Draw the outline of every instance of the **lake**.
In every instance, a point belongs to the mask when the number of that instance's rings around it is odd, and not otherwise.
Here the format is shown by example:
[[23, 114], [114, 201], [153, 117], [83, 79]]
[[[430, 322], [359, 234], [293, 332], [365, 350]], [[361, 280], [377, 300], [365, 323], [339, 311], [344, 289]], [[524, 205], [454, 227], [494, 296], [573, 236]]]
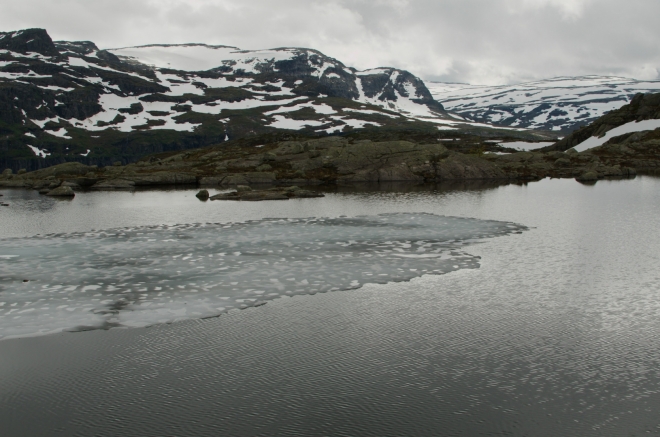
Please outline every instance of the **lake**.
[[[660, 177], [640, 176], [631, 180], [603, 181], [587, 186], [572, 180], [547, 180], [521, 185], [474, 182], [425, 186], [397, 185], [329, 189], [324, 198], [268, 202], [199, 202], [193, 189], [80, 193], [71, 201], [42, 197], [32, 191], [0, 190], [7, 207], [0, 207], [0, 255], [5, 255], [0, 301], [25, 305], [24, 294], [54, 291], [42, 299], [86, 300], [82, 289], [56, 296], [62, 289], [35, 286], [58, 274], [57, 282], [74, 281], [99, 255], [116, 256], [136, 249], [131, 261], [153, 254], [163, 272], [183, 272], [173, 291], [158, 297], [140, 263], [111, 262], [107, 271], [129, 278], [111, 283], [94, 272], [89, 284], [123, 290], [132, 308], [163, 306], [165, 324], [143, 316], [117, 320], [132, 328], [59, 333], [0, 340], [0, 421], [5, 436], [68, 435], [90, 436], [261, 435], [623, 436], [660, 434], [660, 230], [656, 224], [660, 211]], [[234, 260], [223, 259], [224, 266], [235, 270], [243, 258], [266, 246], [278, 256], [259, 253], [259, 260], [270, 264], [239, 277], [224, 297], [253, 303], [224, 309], [215, 314], [189, 312], [179, 319], [170, 316], [180, 302], [202, 302], [218, 309], [213, 299], [217, 248], [202, 245], [207, 241], [240, 249]], [[26, 323], [0, 306], [0, 329], [39, 334], [52, 327], [42, 304], [34, 310], [41, 315]], [[35, 277], [23, 290], [8, 265], [29, 266]], [[263, 284], [292, 275], [291, 284], [273, 285], [273, 297]], [[197, 288], [194, 297], [174, 292], [187, 283]], [[307, 243], [333, 241], [327, 252]], [[83, 315], [92, 298], [69, 313]], [[205, 255], [182, 262], [184, 252]], [[54, 256], [40, 261], [40, 248]], [[358, 244], [363, 239], [378, 241], [377, 245]], [[147, 290], [130, 289], [131, 280]], [[301, 252], [316, 265], [297, 258]], [[249, 292], [261, 296], [249, 301]]]

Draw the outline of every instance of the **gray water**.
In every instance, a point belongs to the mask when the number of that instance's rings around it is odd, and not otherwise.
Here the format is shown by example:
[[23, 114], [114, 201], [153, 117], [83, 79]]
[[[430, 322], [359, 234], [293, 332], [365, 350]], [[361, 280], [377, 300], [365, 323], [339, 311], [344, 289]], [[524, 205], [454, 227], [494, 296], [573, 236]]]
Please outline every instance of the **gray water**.
[[590, 187], [568, 180], [546, 180], [524, 186], [387, 187], [383, 189], [349, 189], [328, 194], [326, 198], [264, 203], [197, 202], [192, 191], [81, 194], [69, 202], [45, 199], [24, 191], [1, 191], [8, 206], [0, 209], [2, 238], [132, 227], [200, 223], [233, 223], [275, 217], [297, 218], [374, 216], [382, 213], [429, 214], [481, 221], [518, 223], [530, 230], [497, 238], [486, 237], [460, 248], [470, 260], [478, 260], [478, 268], [460, 268], [448, 274], [427, 274], [402, 282], [379, 284], [366, 282], [358, 289], [278, 298], [263, 306], [230, 312], [214, 319], [184, 321], [145, 328], [70, 333], [0, 341], [0, 420], [4, 435], [138, 435], [403, 435], [626, 436], [660, 434], [660, 315], [659, 230], [655, 224], [660, 210], [660, 179], [642, 176], [630, 181], [601, 181]]

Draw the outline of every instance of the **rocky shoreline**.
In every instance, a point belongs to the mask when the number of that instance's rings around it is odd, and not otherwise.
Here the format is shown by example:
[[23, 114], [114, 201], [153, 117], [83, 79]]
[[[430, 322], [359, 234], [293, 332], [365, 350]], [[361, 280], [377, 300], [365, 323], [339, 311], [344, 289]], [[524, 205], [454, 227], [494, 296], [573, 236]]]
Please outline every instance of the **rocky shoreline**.
[[631, 177], [639, 171], [660, 169], [660, 134], [651, 131], [614, 138], [605, 145], [579, 153], [571, 148], [565, 152], [555, 150], [511, 153], [463, 153], [451, 150], [443, 144], [418, 144], [406, 141], [373, 142], [368, 140], [352, 141], [339, 137], [330, 137], [306, 141], [287, 141], [256, 146], [218, 146], [174, 154], [150, 156], [135, 164], [98, 167], [75, 163], [67, 163], [32, 172], [20, 171], [17, 175], [6, 169], [0, 178], [0, 187], [34, 188], [44, 194], [70, 196], [80, 190], [131, 190], [136, 188], [170, 185], [187, 185], [205, 187], [229, 187], [242, 186], [285, 187], [312, 185], [339, 185], [368, 182], [409, 181], [423, 183], [457, 180], [494, 180], [527, 181], [545, 178], [573, 178], [586, 182], [608, 177]]

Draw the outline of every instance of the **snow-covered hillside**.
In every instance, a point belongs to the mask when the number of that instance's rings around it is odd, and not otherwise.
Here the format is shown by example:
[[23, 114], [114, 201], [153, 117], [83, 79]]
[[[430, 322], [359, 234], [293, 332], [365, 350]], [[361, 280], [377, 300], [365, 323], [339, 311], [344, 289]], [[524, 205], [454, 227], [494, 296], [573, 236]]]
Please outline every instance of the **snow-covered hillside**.
[[469, 120], [506, 127], [518, 127], [567, 133], [577, 128], [588, 124], [608, 112], [619, 108], [630, 101], [636, 93], [660, 92], [660, 81], [641, 81], [618, 77], [585, 76], [581, 77], [563, 77], [514, 85], [500, 86], [484, 86], [431, 82], [427, 82], [427, 86], [436, 100], [442, 103], [447, 110], [458, 114]]
[[[408, 72], [392, 68], [383, 68], [361, 71], [346, 67], [340, 62], [314, 50], [297, 48], [282, 48], [266, 50], [244, 50], [234, 47], [197, 44], [178, 45], [153, 45], [107, 50], [125, 62], [149, 66], [155, 70], [160, 83], [170, 88], [172, 95], [180, 95], [184, 93], [203, 94], [202, 84], [209, 88], [237, 87], [251, 90], [263, 96], [299, 96], [295, 99], [279, 103], [300, 110], [298, 103], [312, 97], [343, 97], [362, 103], [380, 107], [408, 118], [425, 120], [444, 125], [452, 125], [462, 121], [458, 119], [452, 119], [432, 97], [422, 81]], [[264, 98], [257, 98], [233, 105], [217, 100], [212, 112], [219, 114], [223, 109], [247, 109], [264, 106]], [[336, 127], [344, 124], [349, 126], [364, 125], [353, 118], [328, 117], [326, 121], [335, 120], [335, 126], [323, 130], [336, 131]], [[305, 126], [315, 127], [325, 125], [315, 120], [307, 124], [288, 122], [289, 128], [300, 129]], [[314, 96], [309, 93], [310, 81], [327, 88]], [[199, 72], [221, 73], [219, 78], [209, 79]], [[316, 111], [314, 104], [304, 105], [318, 113], [328, 115], [332, 113]], [[196, 106], [195, 111], [209, 112]], [[276, 86], [280, 91], [267, 90]], [[372, 110], [365, 113], [372, 114], [378, 113]], [[365, 111], [352, 111], [358, 114]], [[292, 112], [284, 110], [278, 113]]]
[[0, 34], [0, 166], [29, 168], [83, 158], [86, 163], [107, 163], [117, 159], [132, 161], [145, 154], [207, 146], [230, 140], [267, 135], [288, 135], [292, 131], [303, 135], [350, 134], [359, 129], [385, 128], [399, 132], [420, 129], [435, 132], [466, 129], [472, 132], [491, 126], [452, 116], [435, 100], [423, 81], [406, 71], [394, 68], [382, 68], [358, 71], [315, 50], [300, 48], [282, 48], [263, 50], [242, 50], [234, 47], [197, 44], [157, 45], [101, 50], [92, 42], [53, 41], [44, 29], [29, 29]]

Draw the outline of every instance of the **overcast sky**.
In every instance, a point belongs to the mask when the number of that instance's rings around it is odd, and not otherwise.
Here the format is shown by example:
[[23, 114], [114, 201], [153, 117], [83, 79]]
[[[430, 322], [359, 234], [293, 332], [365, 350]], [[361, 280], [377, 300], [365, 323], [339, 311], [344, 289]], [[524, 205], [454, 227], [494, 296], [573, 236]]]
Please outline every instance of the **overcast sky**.
[[236, 46], [245, 49], [256, 49], [289, 46], [315, 48], [347, 65], [362, 69], [383, 66], [403, 68], [425, 79], [478, 84], [506, 84], [565, 75], [615, 75], [644, 79], [660, 79], [660, 1], [655, 0], [202, 0], [1, 0], [0, 29], [6, 31], [32, 27], [45, 27], [54, 39], [94, 41], [102, 49], [156, 43], [179, 43], [198, 42]]

